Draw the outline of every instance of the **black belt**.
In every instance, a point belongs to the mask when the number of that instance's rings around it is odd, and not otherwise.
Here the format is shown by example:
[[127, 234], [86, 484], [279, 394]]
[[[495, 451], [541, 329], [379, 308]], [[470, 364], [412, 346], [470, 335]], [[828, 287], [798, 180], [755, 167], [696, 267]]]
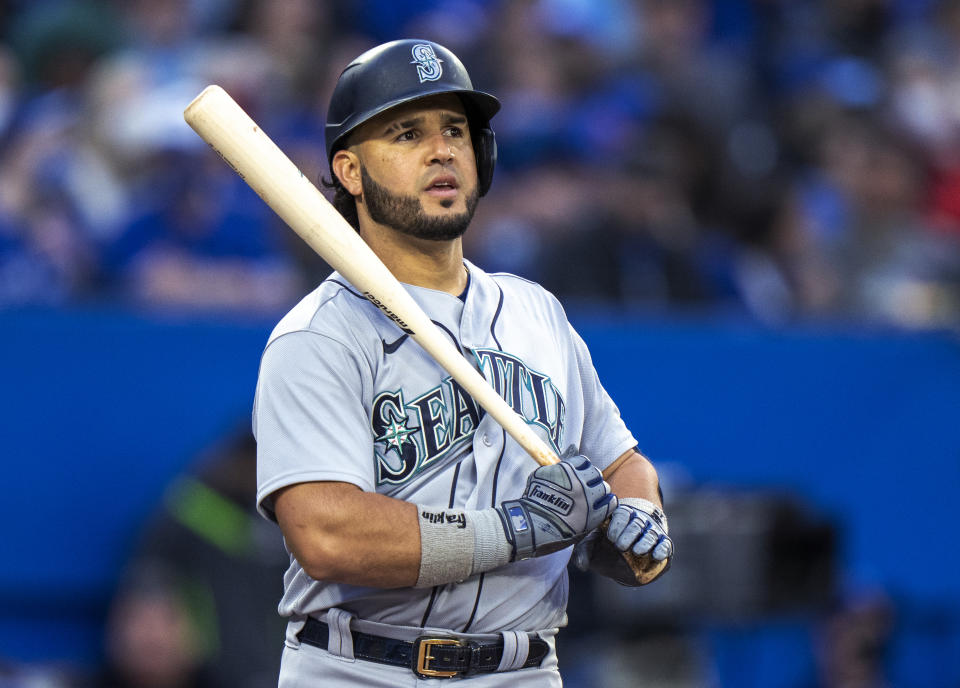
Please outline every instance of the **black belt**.
[[[354, 657], [379, 663], [410, 668], [421, 678], [448, 678], [456, 676], [495, 672], [500, 664], [504, 649], [504, 640], [488, 642], [474, 642], [451, 637], [433, 636], [421, 636], [412, 642], [377, 636], [352, 630]], [[309, 616], [304, 626], [297, 636], [300, 641], [327, 650], [329, 636], [328, 624]], [[550, 651], [547, 641], [528, 633], [530, 638], [528, 657], [522, 668], [537, 667]]]

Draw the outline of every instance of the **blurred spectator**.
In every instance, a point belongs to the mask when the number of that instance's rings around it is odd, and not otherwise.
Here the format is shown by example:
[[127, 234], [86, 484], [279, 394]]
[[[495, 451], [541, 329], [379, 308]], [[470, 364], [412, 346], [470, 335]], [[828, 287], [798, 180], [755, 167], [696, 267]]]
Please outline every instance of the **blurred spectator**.
[[65, 303], [88, 291], [94, 271], [95, 253], [93, 241], [71, 189], [71, 172], [76, 161], [73, 136], [78, 123], [78, 111], [69, 95], [59, 92], [50, 92], [23, 106], [23, 123], [0, 153], [0, 304], [19, 303]]
[[133, 201], [140, 209], [105, 252], [104, 277], [118, 292], [146, 305], [236, 309], [244, 311], [271, 310], [292, 302], [300, 288], [289, 258], [284, 254], [275, 235], [268, 234], [265, 214], [243, 197], [253, 194], [239, 186], [229, 169], [219, 161], [175, 151], [158, 151], [147, 160], [152, 180], [149, 194]]
[[702, 0], [635, 0], [639, 13], [637, 42], [638, 49], [630, 66], [632, 70], [649, 73], [654, 79], [665, 109], [692, 117], [707, 131], [723, 134], [756, 105], [751, 64], [726, 50], [720, 43], [710, 40], [713, 3]]
[[836, 317], [855, 314], [862, 319], [906, 325], [946, 325], [957, 321], [960, 311], [957, 289], [960, 284], [960, 241], [933, 232], [923, 212], [922, 190], [925, 172], [912, 152], [866, 119], [839, 113], [826, 123], [818, 138], [811, 174], [794, 186], [794, 195], [779, 221], [779, 246], [795, 296], [795, 305], [800, 313]]
[[118, 20], [112, 3], [100, 0], [60, 0], [23, 4], [22, 10], [10, 18], [6, 37], [16, 53], [22, 68], [26, 84], [31, 90], [40, 91], [81, 88], [93, 63], [102, 56], [117, 48], [122, 36], [115, 30]]
[[[164, 629], [163, 648], [171, 655], [162, 664], [169, 669], [179, 665], [178, 674], [196, 675], [196, 683], [129, 682], [115, 684], [149, 688], [154, 685], [193, 685], [253, 688], [275, 685], [279, 670], [280, 648], [273, 643], [283, 636], [284, 622], [275, 609], [289, 559], [276, 531], [255, 512], [255, 444], [247, 429], [227, 438], [200, 461], [196, 472], [183, 476], [168, 491], [163, 510], [153, 519], [130, 565], [134, 580], [121, 590], [108, 647], [114, 672], [143, 675], [161, 669], [125, 656], [135, 653], [127, 646], [145, 640], [144, 635]], [[189, 642], [182, 648], [177, 641], [188, 638]]]
[[208, 154], [208, 148], [183, 122], [182, 109], [208, 81], [222, 81], [240, 96], [256, 92], [268, 78], [266, 57], [250, 54], [240, 61], [245, 72], [229, 71], [225, 57], [238, 54], [227, 41], [219, 44], [198, 36], [198, 23], [187, 2], [166, 0], [158, 7], [143, 1], [126, 6], [126, 20], [140, 40], [98, 67], [91, 83], [89, 102], [99, 154], [120, 183], [126, 214], [103, 243], [100, 280], [109, 293], [149, 306], [213, 309], [272, 310], [287, 305], [300, 290], [294, 266], [267, 220], [269, 211], [228, 168]]
[[[350, 58], [382, 40], [416, 35], [449, 45], [468, 62], [477, 87], [499, 96], [505, 105], [493, 123], [501, 148], [494, 184], [466, 238], [468, 256], [488, 270], [507, 270], [540, 281], [572, 305], [739, 314], [775, 325], [826, 319], [910, 327], [960, 327], [960, 0], [483, 0], [333, 2], [329, 0], [43, 0], [2, 3], [0, 26], [0, 308], [28, 304], [66, 306], [92, 300], [232, 312], [283, 310], [330, 271], [183, 122], [182, 109], [208, 83], [222, 83], [312, 180], [328, 175], [322, 125], [332, 83]], [[261, 639], [278, 637], [275, 598], [286, 559], [254, 513], [249, 449], [241, 441], [178, 483], [138, 555], [111, 618], [111, 685], [271, 685], [280, 653]], [[878, 688], [892, 609], [879, 600], [840, 609], [823, 628], [821, 688]], [[0, 688], [61, 688], [60, 673], [0, 665]], [[151, 642], [148, 652], [124, 649]]]
[[[334, 3], [312, 0], [284, 0], [280, 1], [254, 0], [248, 3], [239, 20], [240, 34], [248, 37], [245, 41], [236, 41], [246, 50], [259, 51], [269, 73], [261, 86], [267, 91], [252, 94], [271, 109], [299, 111], [309, 100], [309, 94], [316, 88], [322, 77], [322, 65], [335, 42], [332, 38], [334, 31]], [[232, 81], [244, 76], [238, 71]]]
[[323, 103], [346, 59], [380, 40], [415, 34], [445, 42], [467, 57], [478, 86], [499, 95], [505, 106], [494, 122], [501, 154], [489, 204], [481, 204], [471, 247], [479, 264], [538, 278], [566, 298], [618, 306], [734, 312], [772, 323], [827, 317], [909, 326], [960, 325], [960, 108], [960, 1], [746, 2], [739, 0], [516, 0], [497, 3], [339, 3], [298, 0], [170, 0], [115, 3], [104, 0], [47, 0], [7, 7], [0, 77], [0, 304], [76, 302], [87, 299], [132, 299], [138, 304], [211, 309], [280, 309], [330, 271], [214, 158], [182, 120], [182, 107], [208, 83], [223, 84], [312, 179], [328, 174], [323, 152]]
[[160, 569], [139, 568], [130, 572], [128, 580], [123, 583], [112, 604], [107, 624], [106, 651], [106, 664], [102, 672], [91, 681], [90, 688], [214, 688], [223, 685], [212, 679], [204, 666], [197, 639], [198, 632], [190, 615], [184, 591], [173, 576]]
[[891, 688], [892, 684], [888, 679], [887, 655], [894, 627], [894, 611], [891, 600], [883, 593], [860, 594], [841, 602], [829, 613], [818, 627], [815, 642], [815, 653], [817, 665], [817, 681], [809, 688]]

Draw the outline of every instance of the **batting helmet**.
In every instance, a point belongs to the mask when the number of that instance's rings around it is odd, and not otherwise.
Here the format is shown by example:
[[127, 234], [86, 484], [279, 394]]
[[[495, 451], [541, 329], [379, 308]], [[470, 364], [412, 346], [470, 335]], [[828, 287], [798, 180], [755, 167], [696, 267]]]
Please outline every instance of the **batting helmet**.
[[361, 54], [342, 72], [333, 92], [328, 110], [325, 131], [328, 162], [332, 162], [334, 153], [345, 146], [348, 135], [363, 123], [391, 108], [424, 97], [446, 93], [456, 94], [462, 100], [469, 121], [478, 170], [478, 193], [484, 195], [490, 186], [496, 161], [496, 142], [489, 121], [500, 108], [500, 102], [494, 96], [474, 89], [465, 67], [453, 53], [441, 45], [425, 40], [408, 39], [386, 43]]

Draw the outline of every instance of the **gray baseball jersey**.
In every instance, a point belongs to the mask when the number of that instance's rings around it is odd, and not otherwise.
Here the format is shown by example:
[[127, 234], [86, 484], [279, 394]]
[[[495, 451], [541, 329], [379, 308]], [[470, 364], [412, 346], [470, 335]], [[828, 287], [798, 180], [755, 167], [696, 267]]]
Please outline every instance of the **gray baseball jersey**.
[[[271, 335], [262, 358], [252, 421], [258, 444], [258, 506], [264, 517], [274, 518], [270, 495], [283, 486], [310, 481], [340, 481], [410, 502], [442, 508], [485, 509], [522, 494], [528, 475], [537, 465], [423, 349], [335, 272], [282, 319]], [[588, 455], [600, 469], [637, 444], [597, 378], [588, 350], [554, 297], [536, 284], [509, 274], [488, 274], [467, 262], [471, 280], [464, 300], [443, 292], [406, 285], [415, 300], [504, 398], [560, 454], [571, 451]], [[571, 548], [553, 554], [510, 564], [460, 582], [427, 589], [377, 589], [311, 579], [292, 556], [278, 612], [287, 616], [319, 615], [336, 606], [364, 619], [389, 624], [475, 633], [556, 628], [564, 624], [567, 595], [567, 566]]]

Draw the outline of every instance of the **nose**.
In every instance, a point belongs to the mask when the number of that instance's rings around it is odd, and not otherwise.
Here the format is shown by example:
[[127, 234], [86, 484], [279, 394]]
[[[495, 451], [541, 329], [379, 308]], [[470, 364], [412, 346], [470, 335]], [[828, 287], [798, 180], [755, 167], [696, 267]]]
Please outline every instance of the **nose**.
[[454, 148], [451, 144], [450, 139], [441, 133], [439, 133], [429, 139], [429, 147], [430, 163], [447, 164], [453, 160], [455, 156]]

